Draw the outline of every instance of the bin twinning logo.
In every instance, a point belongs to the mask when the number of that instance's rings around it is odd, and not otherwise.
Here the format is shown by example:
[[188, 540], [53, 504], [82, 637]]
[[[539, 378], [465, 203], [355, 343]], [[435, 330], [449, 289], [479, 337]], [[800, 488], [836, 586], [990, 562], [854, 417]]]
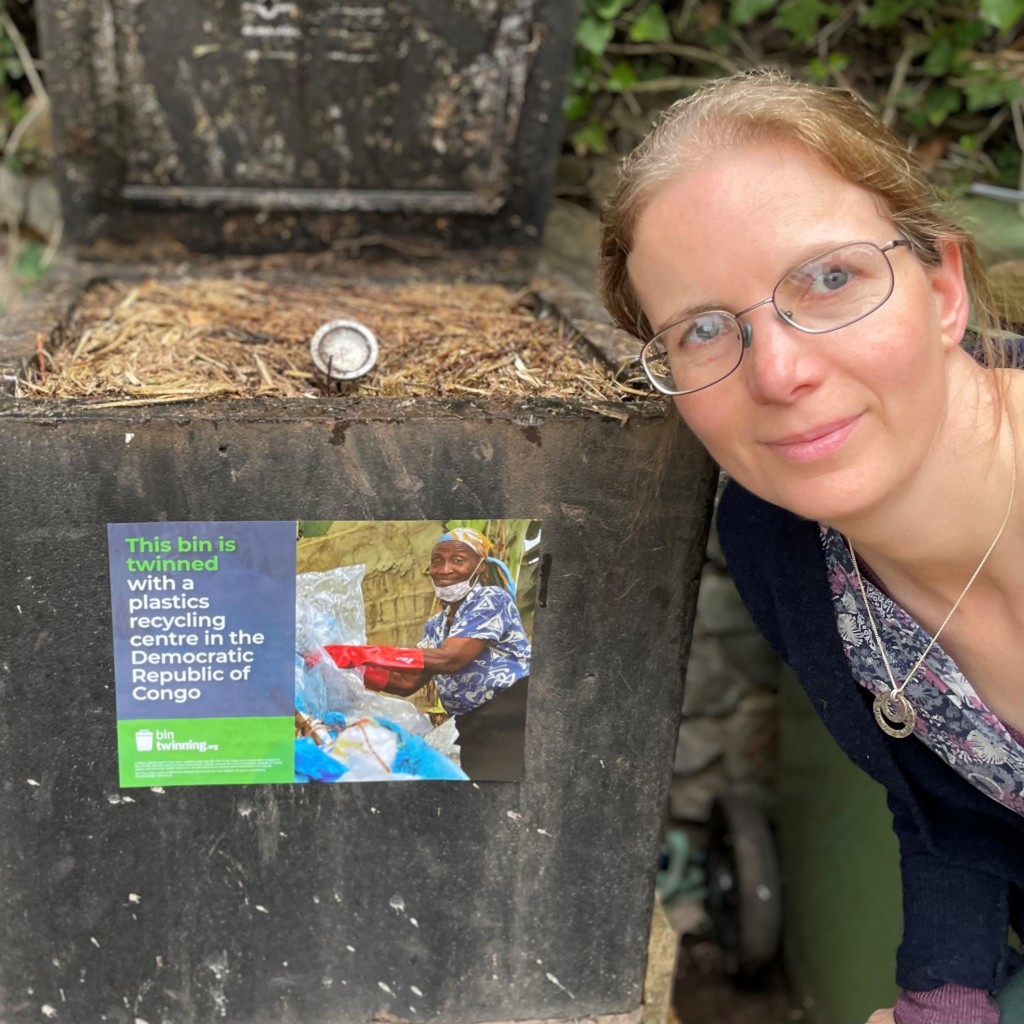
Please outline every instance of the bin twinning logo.
[[191, 750], [202, 752], [219, 750], [219, 744], [208, 742], [204, 740], [192, 740], [176, 741], [174, 731], [165, 729], [158, 729], [154, 732], [146, 728], [135, 731], [135, 743], [137, 752], [168, 751]]

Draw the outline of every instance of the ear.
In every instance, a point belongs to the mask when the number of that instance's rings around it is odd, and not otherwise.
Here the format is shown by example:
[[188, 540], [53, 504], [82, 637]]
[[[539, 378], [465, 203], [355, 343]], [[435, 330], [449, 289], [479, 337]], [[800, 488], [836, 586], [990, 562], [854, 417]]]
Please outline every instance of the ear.
[[962, 253], [956, 242], [950, 239], [942, 239], [937, 243], [942, 262], [938, 268], [927, 270], [935, 303], [944, 347], [948, 352], [959, 346], [965, 333], [969, 317], [970, 303], [965, 277]]

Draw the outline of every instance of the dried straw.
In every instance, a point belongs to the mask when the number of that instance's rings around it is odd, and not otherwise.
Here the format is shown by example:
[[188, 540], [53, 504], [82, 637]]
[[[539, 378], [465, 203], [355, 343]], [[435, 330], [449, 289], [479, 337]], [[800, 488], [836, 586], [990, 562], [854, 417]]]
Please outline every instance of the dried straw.
[[[161, 403], [213, 397], [316, 397], [328, 394], [392, 397], [540, 396], [569, 400], [618, 400], [638, 393], [615, 383], [610, 372], [554, 319], [538, 320], [520, 296], [498, 285], [414, 283], [392, 287], [365, 284], [317, 285], [216, 278], [98, 282], [83, 295], [69, 322], [64, 346], [45, 352], [46, 371], [23, 383], [25, 397], [87, 399], [104, 406]], [[381, 343], [378, 364], [366, 377], [354, 382], [328, 382], [312, 363], [308, 342], [321, 323], [340, 318], [359, 320], [373, 330]]]

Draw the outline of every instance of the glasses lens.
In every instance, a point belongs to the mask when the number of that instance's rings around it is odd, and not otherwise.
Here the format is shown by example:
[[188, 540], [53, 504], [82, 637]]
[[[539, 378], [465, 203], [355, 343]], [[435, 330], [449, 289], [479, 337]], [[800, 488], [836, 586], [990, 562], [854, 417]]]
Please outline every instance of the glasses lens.
[[889, 298], [893, 289], [892, 269], [884, 253], [871, 243], [857, 243], [842, 247], [806, 263], [789, 273], [777, 286], [773, 298], [776, 307], [783, 316], [797, 327], [812, 331], [834, 330], [852, 323], [875, 311]]
[[725, 378], [738, 366], [743, 354], [743, 344], [740, 325], [733, 315], [719, 311], [712, 311], [677, 323], [660, 332], [645, 345], [640, 356], [645, 370], [656, 389], [668, 394], [683, 394], [707, 387]]

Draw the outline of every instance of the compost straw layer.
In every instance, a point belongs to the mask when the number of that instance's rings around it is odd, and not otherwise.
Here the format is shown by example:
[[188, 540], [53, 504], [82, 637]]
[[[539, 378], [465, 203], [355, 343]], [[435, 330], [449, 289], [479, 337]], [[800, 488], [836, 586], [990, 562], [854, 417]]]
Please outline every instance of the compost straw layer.
[[[31, 379], [22, 384], [25, 397], [83, 399], [106, 405], [130, 405], [218, 397], [318, 397], [330, 394], [373, 397], [539, 396], [568, 400], [617, 400], [640, 393], [614, 382], [611, 371], [583, 347], [555, 318], [539, 320], [522, 295], [493, 284], [414, 283], [395, 286], [280, 284], [251, 279], [146, 280], [97, 282], [84, 293], [73, 311], [61, 346], [41, 351]], [[334, 319], [355, 319], [367, 325], [380, 339], [380, 359], [367, 376], [353, 382], [329, 382], [313, 365], [308, 344], [319, 326]]]

